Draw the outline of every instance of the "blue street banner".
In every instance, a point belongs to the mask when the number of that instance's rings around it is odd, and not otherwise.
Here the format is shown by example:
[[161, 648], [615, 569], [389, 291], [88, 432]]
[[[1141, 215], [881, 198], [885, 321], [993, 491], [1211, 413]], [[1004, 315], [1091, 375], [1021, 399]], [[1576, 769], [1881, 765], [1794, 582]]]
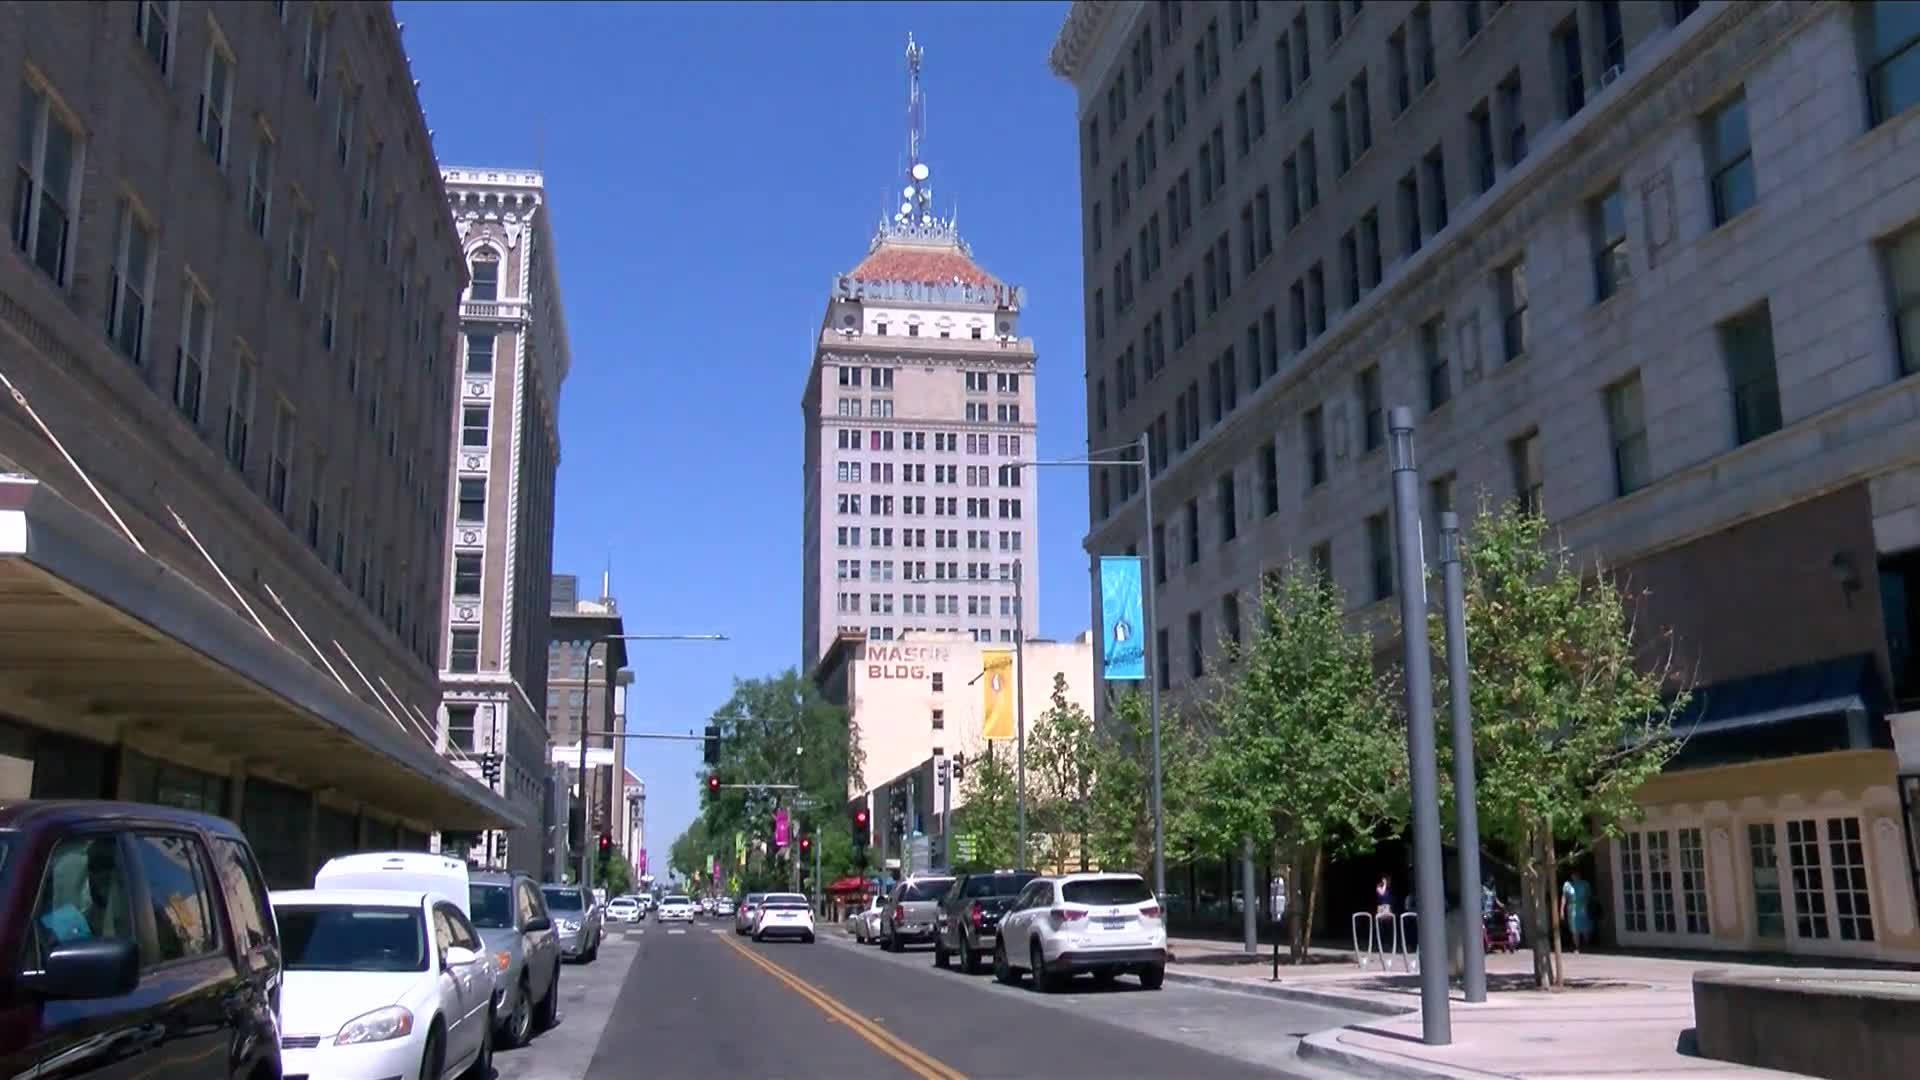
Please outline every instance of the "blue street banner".
[[1140, 681], [1146, 678], [1144, 655], [1144, 621], [1142, 601], [1142, 559], [1134, 556], [1103, 556], [1100, 560], [1100, 572], [1103, 651], [1103, 678], [1108, 681]]

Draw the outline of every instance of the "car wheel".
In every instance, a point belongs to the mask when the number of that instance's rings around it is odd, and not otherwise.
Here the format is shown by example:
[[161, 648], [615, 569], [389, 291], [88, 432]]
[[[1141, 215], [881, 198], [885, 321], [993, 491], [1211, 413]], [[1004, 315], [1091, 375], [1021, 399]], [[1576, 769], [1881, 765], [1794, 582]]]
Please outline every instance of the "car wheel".
[[486, 1024], [483, 1026], [481, 1047], [473, 1063], [463, 1075], [463, 1080], [493, 1080], [494, 1017], [490, 1006]]
[[544, 1032], [557, 1026], [559, 1021], [560, 983], [561, 966], [556, 958], [552, 978], [548, 990], [541, 1003], [535, 1022], [539, 1030]]
[[753, 941], [756, 943], [763, 943], [764, 939], [763, 935], [754, 932], [751, 936]]
[[976, 950], [972, 948], [963, 933], [959, 942], [959, 955], [961, 971], [970, 975], [978, 973], [980, 968], [980, 959]]
[[904, 945], [898, 935], [897, 930], [890, 929], [888, 935], [885, 947], [889, 952], [900, 953], [904, 952]]
[[422, 1056], [420, 1076], [439, 1078], [444, 1075], [445, 1057], [444, 1043], [439, 1025], [437, 1021], [428, 1033]]
[[1004, 943], [997, 943], [993, 957], [993, 967], [996, 980], [1006, 985], [1018, 985], [1020, 974], [1011, 967], [1006, 954]]
[[502, 1033], [505, 1037], [504, 1045], [509, 1048], [520, 1048], [529, 1042], [532, 1034], [532, 1006], [529, 982], [523, 976], [517, 987], [514, 1004], [507, 1017]]
[[1140, 973], [1140, 980], [1143, 987], [1148, 990], [1158, 990], [1162, 988], [1165, 976], [1165, 968], [1163, 964], [1155, 964], [1143, 968]]
[[943, 970], [948, 968], [950, 962], [949, 955], [945, 947], [944, 939], [937, 936], [934, 945], [933, 963], [935, 967]]
[[1052, 993], [1057, 991], [1061, 980], [1047, 970], [1045, 958], [1039, 942], [1035, 941], [1030, 945], [1030, 966], [1033, 976], [1034, 990], [1044, 993]]
[[803, 942], [810, 945], [815, 943], [815, 935], [809, 934], [804, 937]]

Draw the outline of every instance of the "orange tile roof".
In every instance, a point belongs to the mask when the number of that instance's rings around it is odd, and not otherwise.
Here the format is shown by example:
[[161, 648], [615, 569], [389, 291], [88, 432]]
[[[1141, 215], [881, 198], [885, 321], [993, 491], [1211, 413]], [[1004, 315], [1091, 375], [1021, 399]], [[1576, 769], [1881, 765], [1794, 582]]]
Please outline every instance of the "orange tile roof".
[[933, 284], [947, 284], [956, 281], [968, 284], [990, 286], [1002, 283], [978, 266], [969, 256], [952, 247], [934, 248], [883, 243], [850, 272], [850, 277], [872, 281], [903, 281]]

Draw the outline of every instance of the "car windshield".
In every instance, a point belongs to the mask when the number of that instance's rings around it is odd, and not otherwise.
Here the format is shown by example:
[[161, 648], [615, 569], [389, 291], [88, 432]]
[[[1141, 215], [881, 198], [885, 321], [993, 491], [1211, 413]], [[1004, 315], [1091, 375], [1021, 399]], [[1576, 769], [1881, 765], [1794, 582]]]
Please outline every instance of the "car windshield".
[[930, 878], [913, 881], [906, 884], [900, 898], [902, 902], [930, 901], [939, 899], [952, 883], [952, 878]]
[[1011, 873], [971, 876], [965, 883], [963, 895], [967, 898], [1015, 897], [1038, 875], [1030, 873]]
[[286, 971], [402, 972], [423, 971], [428, 966], [422, 912], [416, 908], [382, 907], [352, 907], [340, 905], [275, 905]]
[[669, 895], [661, 902], [665, 905], [687, 905], [691, 904], [690, 898], [683, 896]]
[[1065, 902], [1089, 905], [1110, 905], [1143, 903], [1152, 900], [1152, 895], [1144, 881], [1138, 878], [1108, 878], [1065, 882], [1062, 891]]
[[572, 889], [559, 888], [543, 890], [548, 908], [555, 911], [574, 912], [582, 910], [584, 906], [580, 893]]
[[482, 928], [510, 928], [514, 926], [510, 890], [506, 885], [471, 884], [469, 889], [471, 914], [470, 919], [474, 926]]

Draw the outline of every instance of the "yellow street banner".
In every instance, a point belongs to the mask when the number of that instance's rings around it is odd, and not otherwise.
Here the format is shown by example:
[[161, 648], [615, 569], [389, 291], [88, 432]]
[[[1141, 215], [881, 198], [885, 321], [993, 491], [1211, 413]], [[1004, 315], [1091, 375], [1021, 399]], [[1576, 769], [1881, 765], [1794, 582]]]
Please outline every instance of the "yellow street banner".
[[983, 737], [990, 740], [1015, 738], [1014, 711], [1015, 694], [1013, 678], [1013, 652], [1009, 650], [983, 650], [982, 655], [983, 716], [982, 725]]

